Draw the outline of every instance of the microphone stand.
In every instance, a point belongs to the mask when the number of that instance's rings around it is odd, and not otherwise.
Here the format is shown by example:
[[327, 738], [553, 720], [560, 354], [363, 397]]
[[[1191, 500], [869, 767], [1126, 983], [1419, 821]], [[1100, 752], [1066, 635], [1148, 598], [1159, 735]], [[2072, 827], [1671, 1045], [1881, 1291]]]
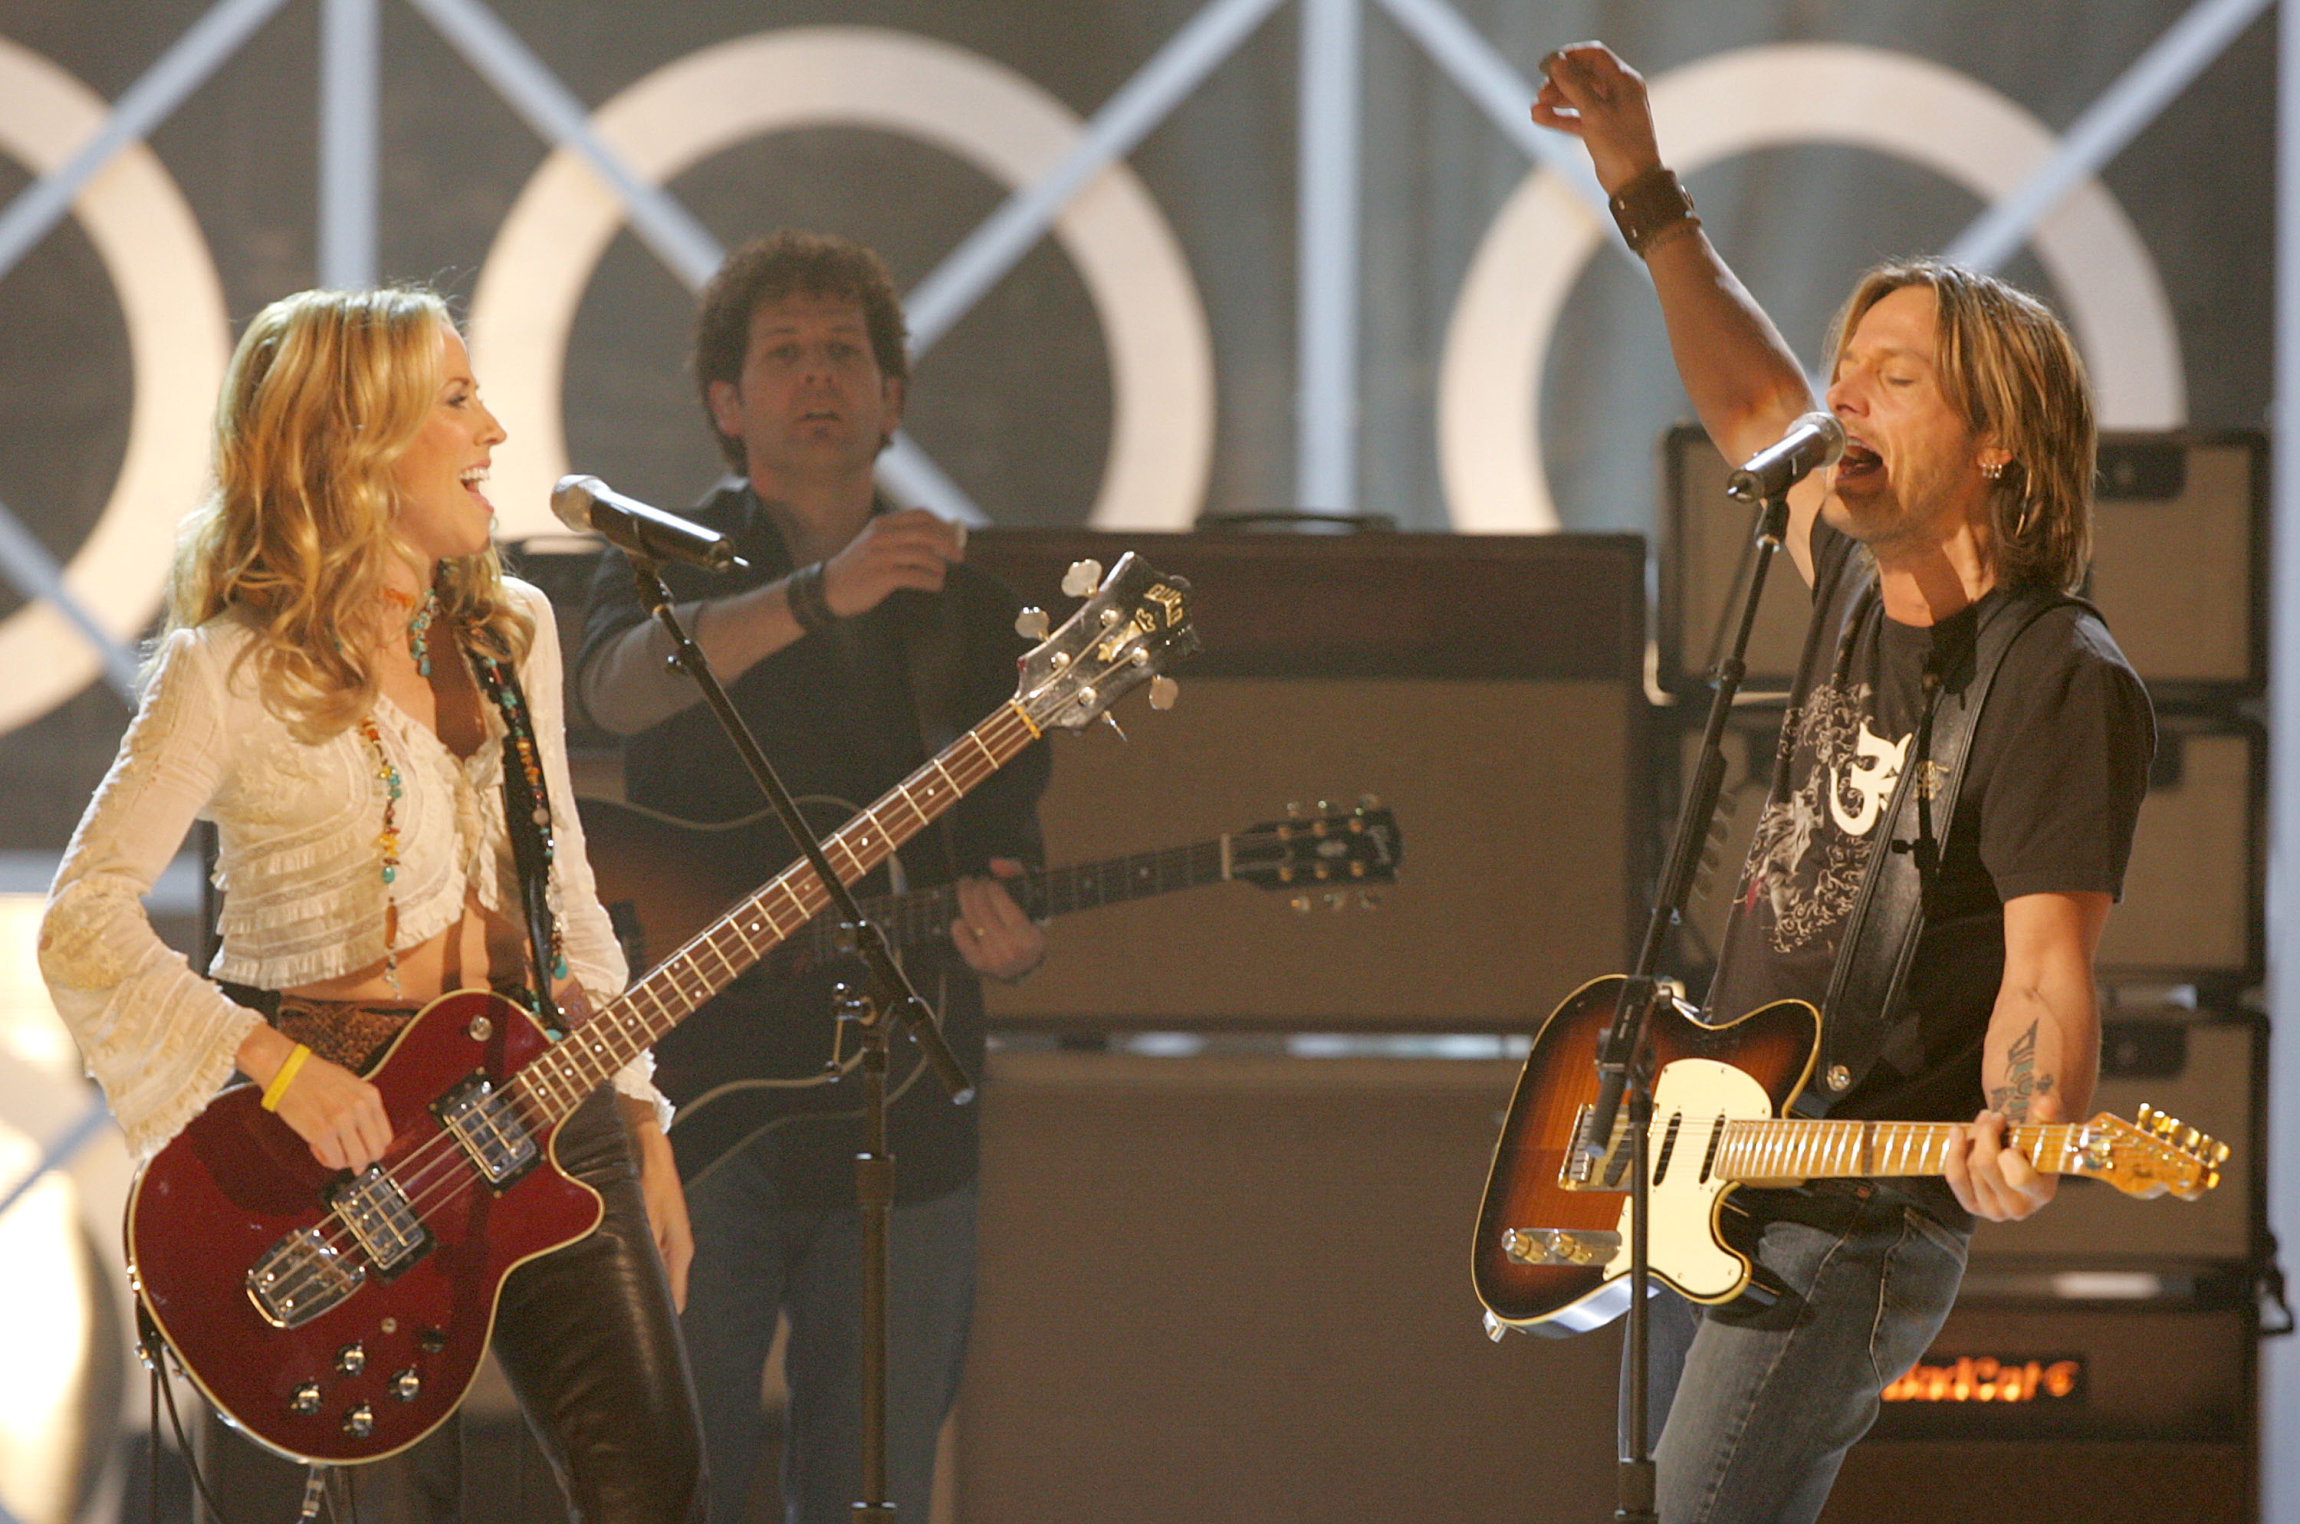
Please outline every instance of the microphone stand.
[[957, 1105], [971, 1102], [975, 1088], [943, 1038], [933, 1012], [896, 963], [880, 929], [864, 917], [850, 890], [831, 866], [820, 843], [708, 665], [708, 661], [677, 620], [657, 560], [633, 555], [630, 560], [640, 601], [671, 636], [675, 661], [697, 685], [749, 772], [820, 879], [842, 920], [842, 936], [864, 960], [868, 972], [860, 992], [841, 991], [840, 1017], [853, 1020], [863, 1048], [860, 1067], [865, 1079], [865, 1149], [856, 1156], [856, 1180], [864, 1230], [861, 1331], [862, 1441], [862, 1498], [854, 1504], [851, 1517], [860, 1524], [893, 1524], [898, 1509], [886, 1496], [887, 1364], [891, 1226], [895, 1161], [887, 1146], [886, 1091], [890, 1021], [905, 1025]]
[[1631, 1165], [1629, 1188], [1630, 1228], [1629, 1306], [1626, 1334], [1626, 1411], [1618, 1432], [1617, 1524], [1656, 1524], [1656, 1472], [1649, 1441], [1649, 1227], [1651, 1179], [1647, 1159], [1653, 1100], [1647, 1034], [1652, 1009], [1675, 994], [1656, 974], [1668, 929], [1680, 921], [1721, 790], [1724, 770], [1723, 734], [1746, 671], [1745, 657], [1770, 565], [1785, 536], [1789, 513], [1785, 490], [1762, 501], [1754, 537], [1755, 558], [1732, 646], [1711, 673], [1712, 695], [1697, 770], [1684, 798], [1674, 840], [1634, 968], [1623, 981], [1616, 1010], [1597, 1043], [1598, 1090], [1575, 1148], [1576, 1167], [1597, 1171], [1611, 1152], [1616, 1120], [1626, 1102]]

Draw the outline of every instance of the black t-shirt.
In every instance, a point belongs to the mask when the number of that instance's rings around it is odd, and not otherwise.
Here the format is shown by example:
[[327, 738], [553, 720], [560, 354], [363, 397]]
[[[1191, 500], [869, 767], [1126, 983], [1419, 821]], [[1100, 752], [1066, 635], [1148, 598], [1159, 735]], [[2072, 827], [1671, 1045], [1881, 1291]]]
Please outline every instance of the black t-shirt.
[[[1017, 659], [1029, 645], [1013, 631], [1019, 600], [997, 579], [960, 562], [938, 596], [900, 589], [867, 613], [801, 639], [749, 668], [728, 686], [730, 698], [819, 833], [828, 833], [924, 764], [930, 754], [922, 732], [935, 728], [935, 751], [1013, 697]], [[694, 1099], [698, 1055], [686, 1048], [737, 1031], [746, 1046], [745, 1069], [788, 1078], [814, 1075], [832, 1052], [831, 973], [820, 969], [791, 978], [770, 964], [749, 971], [657, 1047], [660, 1083], [675, 1102]], [[920, 889], [985, 871], [993, 856], [1043, 862], [1036, 804], [1050, 776], [1049, 747], [1033, 744], [899, 849], [903, 888]], [[692, 821], [719, 822], [751, 817], [767, 806], [707, 706], [697, 703], [625, 741], [625, 792], [631, 802]], [[785, 1204], [814, 1210], [855, 1201], [853, 1156], [862, 1145], [859, 1075], [832, 1086], [784, 1092], [776, 1114], [792, 1117], [767, 1134]], [[974, 1178], [979, 1161], [978, 1105], [955, 1106], [930, 1070], [917, 1073], [888, 1109], [899, 1201], [929, 1200]], [[692, 516], [727, 535], [750, 569], [718, 577], [677, 565], [662, 568], [675, 600], [720, 598], [776, 580], [793, 570], [791, 556], [761, 502], [745, 486], [716, 491]], [[970, 1076], [980, 1077], [985, 1052], [980, 982], [946, 942], [905, 956], [904, 969], [922, 996], [940, 1010], [945, 1037]], [[578, 669], [602, 646], [645, 618], [624, 556], [609, 548], [596, 573]], [[798, 853], [772, 821], [759, 824], [761, 884]], [[892, 1048], [891, 1084], [901, 1084], [919, 1062], [916, 1047], [898, 1035]], [[913, 673], [936, 673], [945, 692], [922, 705], [914, 696]], [[884, 865], [856, 887], [865, 896], [893, 887]]]
[[[1976, 726], [1938, 869], [1925, 880], [1925, 926], [1886, 1041], [1886, 1057], [1829, 1109], [1832, 1116], [1891, 1120], [1969, 1120], [1982, 1106], [1982, 1048], [2003, 972], [2003, 903], [2030, 893], [2120, 892], [2155, 744], [2153, 717], [2144, 690], [2096, 613], [2074, 602], [2042, 613], [2009, 647]], [[1777, 750], [1772, 787], [1743, 876], [1708, 1007], [1712, 1019], [1732, 1019], [1775, 999], [1794, 997], [1821, 1006], [1838, 955], [1840, 938], [1917, 732], [1928, 661], [1941, 670], [1943, 703], [1955, 702], [1972, 680], [1975, 631], [2008, 601], [2002, 589], [1934, 627], [1903, 626], [1883, 616], [1868, 558], [1851, 539], [1818, 522], [1813, 528], [1814, 623]]]

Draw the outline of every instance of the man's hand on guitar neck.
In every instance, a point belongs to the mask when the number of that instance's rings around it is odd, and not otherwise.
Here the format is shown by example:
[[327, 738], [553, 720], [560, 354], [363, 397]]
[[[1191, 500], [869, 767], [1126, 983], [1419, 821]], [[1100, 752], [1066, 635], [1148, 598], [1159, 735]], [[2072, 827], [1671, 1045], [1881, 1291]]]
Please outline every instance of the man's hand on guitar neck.
[[1019, 982], [1044, 960], [1046, 945], [1044, 929], [1023, 911], [998, 880], [1020, 878], [1026, 870], [1018, 860], [999, 858], [990, 861], [991, 877], [964, 877], [957, 883], [960, 918], [952, 923], [950, 935], [963, 960], [978, 973], [1010, 983]]
[[[1944, 1150], [1943, 1173], [1960, 1204], [1976, 1216], [1993, 1222], [2026, 1219], [2052, 1199], [2058, 1189], [2058, 1175], [2038, 1172], [2027, 1157], [2006, 1143], [2007, 1128], [2014, 1125], [2002, 1113], [1984, 1109], [1961, 1139]], [[2027, 1123], [2045, 1123], [2065, 1120], [2057, 1092], [2043, 1091], [2029, 1100]]]

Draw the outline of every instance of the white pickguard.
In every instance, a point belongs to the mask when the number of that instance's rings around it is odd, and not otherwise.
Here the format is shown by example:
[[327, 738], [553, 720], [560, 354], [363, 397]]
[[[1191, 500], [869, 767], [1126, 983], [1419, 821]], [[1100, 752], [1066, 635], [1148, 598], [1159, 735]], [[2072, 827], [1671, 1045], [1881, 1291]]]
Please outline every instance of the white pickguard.
[[[1733, 1181], [1701, 1177], [1720, 1120], [1771, 1118], [1774, 1112], [1764, 1086], [1742, 1070], [1713, 1060], [1681, 1059], [1663, 1067], [1655, 1085], [1653, 1126], [1648, 1142], [1649, 1163], [1659, 1171], [1650, 1197], [1649, 1268], [1693, 1300], [1715, 1302], [1739, 1292], [1746, 1274], [1745, 1262], [1719, 1244], [1713, 1228], [1717, 1199]], [[1619, 1223], [1620, 1248], [1605, 1269], [1609, 1278], [1629, 1274], [1631, 1207], [1625, 1200]], [[1673, 1118], [1677, 1127], [1673, 1144], [1668, 1141]]]

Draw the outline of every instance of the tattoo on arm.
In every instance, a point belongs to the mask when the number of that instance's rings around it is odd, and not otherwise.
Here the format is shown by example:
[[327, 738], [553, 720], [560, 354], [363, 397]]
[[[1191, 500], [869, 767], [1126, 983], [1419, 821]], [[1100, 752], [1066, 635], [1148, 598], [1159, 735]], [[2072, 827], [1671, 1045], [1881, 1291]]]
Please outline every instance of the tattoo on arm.
[[2050, 1092], [2054, 1086], [2054, 1078], [2051, 1074], [2038, 1075], [2035, 1070], [2038, 1024], [2033, 1022], [2030, 1028], [2012, 1043], [2007, 1051], [2006, 1083], [1988, 1090], [1989, 1109], [1997, 1111], [2013, 1122], [2025, 1122], [2031, 1102], [2035, 1096]]

